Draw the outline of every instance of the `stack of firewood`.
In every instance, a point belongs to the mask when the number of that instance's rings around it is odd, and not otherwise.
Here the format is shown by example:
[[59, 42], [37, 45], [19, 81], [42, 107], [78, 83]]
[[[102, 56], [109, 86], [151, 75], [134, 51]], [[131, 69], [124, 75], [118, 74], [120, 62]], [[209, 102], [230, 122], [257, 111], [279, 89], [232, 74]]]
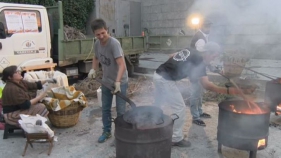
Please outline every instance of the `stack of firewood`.
[[102, 85], [94, 79], [87, 78], [83, 80], [82, 80], [77, 83], [74, 84], [75, 89], [78, 90], [82, 91], [83, 92], [85, 96], [90, 97], [96, 97], [97, 95], [97, 89]]
[[66, 40], [71, 40], [82, 39], [86, 39], [86, 37], [81, 31], [77, 29], [66, 25], [65, 27], [64, 25], [64, 35]]

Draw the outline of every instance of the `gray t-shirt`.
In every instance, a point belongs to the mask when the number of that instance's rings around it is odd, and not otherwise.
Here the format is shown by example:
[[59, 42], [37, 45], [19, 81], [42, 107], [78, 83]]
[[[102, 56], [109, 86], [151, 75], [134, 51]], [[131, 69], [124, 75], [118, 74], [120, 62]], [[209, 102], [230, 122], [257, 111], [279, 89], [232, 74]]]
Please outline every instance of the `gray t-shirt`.
[[[110, 36], [105, 46], [103, 46], [101, 45], [99, 40], [98, 39], [95, 43], [95, 55], [101, 64], [102, 66], [103, 75], [102, 80], [107, 83], [113, 85], [114, 85], [115, 82], [117, 77], [118, 71], [118, 65], [115, 59], [120, 57], [124, 58], [124, 54], [119, 41], [116, 39]], [[128, 75], [127, 68], [123, 75], [121, 80], [121, 84], [128, 82]]]

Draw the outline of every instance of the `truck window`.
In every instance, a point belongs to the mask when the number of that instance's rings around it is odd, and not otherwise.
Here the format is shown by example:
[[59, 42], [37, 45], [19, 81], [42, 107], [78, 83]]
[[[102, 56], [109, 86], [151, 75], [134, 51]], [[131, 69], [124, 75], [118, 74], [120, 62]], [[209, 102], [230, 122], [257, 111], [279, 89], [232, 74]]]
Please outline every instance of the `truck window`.
[[0, 12], [0, 22], [2, 22], [3, 23], [5, 28], [6, 36], [9, 37], [16, 33], [32, 33], [41, 32], [42, 30], [41, 16], [39, 11], [35, 10], [19, 10], [9, 9], [5, 9]]

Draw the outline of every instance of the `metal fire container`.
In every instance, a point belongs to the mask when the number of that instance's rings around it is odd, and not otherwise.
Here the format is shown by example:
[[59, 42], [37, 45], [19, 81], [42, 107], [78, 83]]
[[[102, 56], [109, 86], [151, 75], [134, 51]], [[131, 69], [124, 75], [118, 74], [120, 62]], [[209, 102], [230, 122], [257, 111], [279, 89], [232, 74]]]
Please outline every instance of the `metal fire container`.
[[[116, 150], [116, 158], [170, 158], [171, 156], [172, 135], [173, 131], [173, 126], [174, 120], [179, 117], [175, 114], [175, 119], [163, 114], [163, 110], [158, 107], [154, 106], [136, 106], [135, 103], [125, 96], [120, 93], [116, 93], [116, 96], [121, 98], [130, 104], [131, 110], [127, 111], [124, 115], [119, 116], [114, 120], [115, 126]], [[111, 86], [105, 83], [100, 79], [97, 78], [96, 80], [109, 89], [114, 90]]]
[[270, 105], [271, 109], [272, 112], [276, 112], [277, 108], [277, 106], [281, 104], [281, 83], [276, 82], [272, 81], [268, 81], [266, 84], [265, 97], [265, 103], [269, 105]]
[[250, 114], [240, 113], [234, 112], [231, 108], [232, 104], [237, 111], [242, 111], [248, 106], [246, 102], [241, 100], [230, 100], [226, 101], [222, 101], [219, 105], [218, 131], [217, 133], [218, 145], [218, 152], [221, 152], [222, 145], [233, 148], [243, 150], [250, 151], [250, 158], [255, 158], [258, 149], [259, 150], [266, 148], [268, 141], [269, 125], [270, 113], [270, 109], [265, 104], [261, 103], [257, 103], [263, 113], [255, 114]]
[[[114, 120], [115, 126], [116, 150], [116, 158], [171, 158], [171, 147], [173, 128], [173, 119], [166, 115], [162, 116], [163, 122], [164, 123], [148, 127], [149, 126], [145, 126], [145, 128], [138, 127], [133, 124], [129, 123], [125, 121], [123, 116], [119, 116]], [[150, 125], [152, 124], [148, 123]]]

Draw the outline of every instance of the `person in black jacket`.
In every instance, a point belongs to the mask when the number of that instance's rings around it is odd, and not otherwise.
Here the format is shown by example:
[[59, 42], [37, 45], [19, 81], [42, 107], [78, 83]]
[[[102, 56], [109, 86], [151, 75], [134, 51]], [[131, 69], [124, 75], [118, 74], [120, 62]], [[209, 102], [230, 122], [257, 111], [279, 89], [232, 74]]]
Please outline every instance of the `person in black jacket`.
[[[171, 112], [178, 115], [179, 119], [175, 120], [173, 128], [172, 145], [182, 147], [188, 147], [192, 144], [183, 138], [183, 126], [185, 121], [186, 113], [185, 109], [186, 107], [182, 96], [180, 90], [176, 87], [176, 82], [182, 79], [187, 78], [192, 82], [199, 82], [205, 89], [219, 93], [232, 94], [238, 94], [239, 90], [235, 88], [231, 87], [232, 88], [220, 87], [209, 81], [206, 71], [206, 66], [220, 54], [221, 50], [219, 44], [212, 42], [208, 42], [210, 43], [205, 44], [203, 53], [191, 48], [187, 48], [173, 54], [171, 56], [167, 61], [159, 66], [154, 74], [153, 81], [155, 88], [155, 106], [169, 105], [172, 111]], [[251, 93], [254, 91], [252, 89], [248, 89], [243, 91], [246, 93]]]
[[205, 20], [204, 23], [203, 23], [201, 28], [199, 29], [198, 30], [192, 38], [191, 42], [190, 47], [197, 50], [201, 52], [205, 50], [203, 50], [205, 44], [208, 43], [209, 39], [209, 34], [211, 29], [212, 23], [210, 20]]

